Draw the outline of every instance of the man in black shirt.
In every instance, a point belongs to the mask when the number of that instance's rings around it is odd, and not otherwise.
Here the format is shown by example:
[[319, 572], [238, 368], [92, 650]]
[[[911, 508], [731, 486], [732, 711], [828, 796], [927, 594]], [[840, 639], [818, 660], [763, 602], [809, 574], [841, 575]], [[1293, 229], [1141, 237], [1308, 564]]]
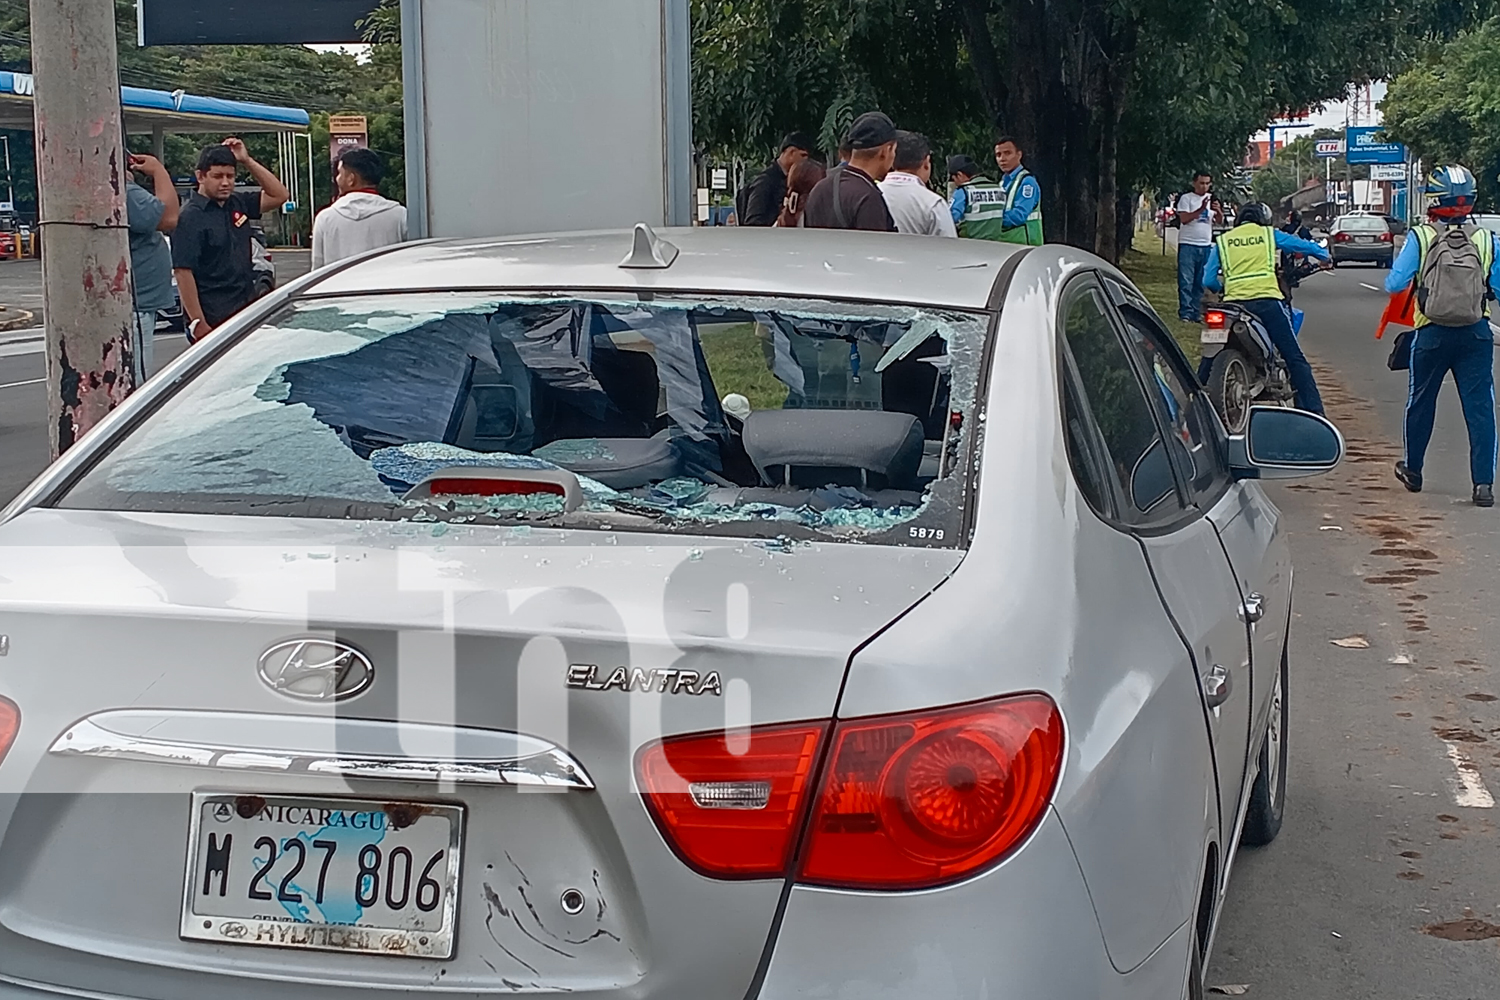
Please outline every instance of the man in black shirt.
[[880, 112], [869, 112], [855, 120], [845, 141], [851, 150], [849, 162], [832, 170], [809, 194], [804, 215], [805, 227], [896, 232], [896, 227], [877, 183], [884, 178], [894, 164], [897, 142], [897, 130], [890, 118]]
[[737, 201], [738, 225], [771, 227], [780, 214], [786, 194], [787, 177], [795, 163], [807, 159], [814, 146], [814, 142], [802, 133], [791, 133], [783, 138], [778, 157], [774, 160], [742, 190]]
[[[289, 199], [287, 187], [267, 168], [252, 159], [241, 139], [231, 137], [201, 151], [196, 170], [198, 189], [182, 207], [172, 241], [172, 263], [191, 341], [207, 334], [255, 298], [250, 222]], [[237, 165], [243, 163], [261, 189], [259, 194], [235, 192]]]

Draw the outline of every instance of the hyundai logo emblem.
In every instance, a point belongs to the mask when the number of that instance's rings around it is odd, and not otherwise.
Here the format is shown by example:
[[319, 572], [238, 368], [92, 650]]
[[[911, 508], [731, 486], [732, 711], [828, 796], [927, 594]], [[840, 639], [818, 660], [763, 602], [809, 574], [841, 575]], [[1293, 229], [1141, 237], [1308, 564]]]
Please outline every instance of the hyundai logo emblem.
[[358, 649], [338, 640], [324, 637], [297, 637], [277, 643], [261, 654], [258, 663], [258, 673], [263, 682], [276, 691], [294, 698], [312, 701], [336, 701], [354, 697], [369, 688], [374, 678], [374, 668], [368, 657]]

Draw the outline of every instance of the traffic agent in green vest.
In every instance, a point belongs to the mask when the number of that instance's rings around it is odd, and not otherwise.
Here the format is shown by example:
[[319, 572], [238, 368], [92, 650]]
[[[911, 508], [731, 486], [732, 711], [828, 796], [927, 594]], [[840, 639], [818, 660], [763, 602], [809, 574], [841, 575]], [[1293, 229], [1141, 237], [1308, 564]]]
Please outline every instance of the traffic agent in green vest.
[[950, 163], [950, 176], [958, 185], [950, 208], [961, 237], [984, 239], [1027, 245], [1041, 245], [1044, 241], [1040, 203], [1041, 191], [1038, 183], [1022, 164], [1023, 153], [1015, 139], [1002, 135], [996, 142], [995, 156], [1002, 173], [1001, 181], [997, 183], [977, 174], [977, 168], [968, 157], [956, 157]]

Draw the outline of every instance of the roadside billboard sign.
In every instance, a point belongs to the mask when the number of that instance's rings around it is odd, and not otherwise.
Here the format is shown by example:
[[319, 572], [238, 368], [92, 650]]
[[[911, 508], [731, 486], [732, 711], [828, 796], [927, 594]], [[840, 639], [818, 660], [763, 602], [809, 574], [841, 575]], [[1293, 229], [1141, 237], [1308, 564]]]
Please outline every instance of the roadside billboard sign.
[[1406, 178], [1407, 166], [1403, 163], [1396, 164], [1372, 164], [1369, 169], [1369, 179], [1373, 181], [1400, 181]]
[[372, 12], [380, 0], [256, 0], [252, 2], [232, 0], [137, 0], [137, 43], [142, 46], [182, 44], [258, 44], [359, 43], [364, 41], [358, 23]]
[[1315, 141], [1315, 155], [1320, 158], [1334, 158], [1344, 153], [1344, 141], [1340, 139], [1322, 139]]
[[1406, 161], [1406, 148], [1402, 144], [1383, 141], [1378, 138], [1380, 126], [1352, 127], [1346, 129], [1347, 162], [1352, 165], [1365, 164], [1399, 164]]
[[331, 163], [336, 163], [341, 154], [351, 149], [368, 147], [368, 133], [367, 118], [362, 115], [345, 114], [329, 116], [329, 151]]

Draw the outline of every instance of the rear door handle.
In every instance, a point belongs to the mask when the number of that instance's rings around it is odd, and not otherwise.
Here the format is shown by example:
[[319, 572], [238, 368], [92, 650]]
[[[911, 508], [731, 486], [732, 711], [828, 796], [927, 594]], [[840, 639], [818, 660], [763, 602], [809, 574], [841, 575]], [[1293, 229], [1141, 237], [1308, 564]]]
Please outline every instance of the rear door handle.
[[1242, 602], [1239, 613], [1240, 621], [1250, 624], [1258, 622], [1264, 616], [1264, 596], [1258, 593], [1250, 593]]
[[1221, 664], [1214, 664], [1203, 679], [1202, 686], [1207, 704], [1210, 709], [1216, 709], [1223, 705], [1229, 698], [1232, 688], [1232, 679], [1229, 670]]

